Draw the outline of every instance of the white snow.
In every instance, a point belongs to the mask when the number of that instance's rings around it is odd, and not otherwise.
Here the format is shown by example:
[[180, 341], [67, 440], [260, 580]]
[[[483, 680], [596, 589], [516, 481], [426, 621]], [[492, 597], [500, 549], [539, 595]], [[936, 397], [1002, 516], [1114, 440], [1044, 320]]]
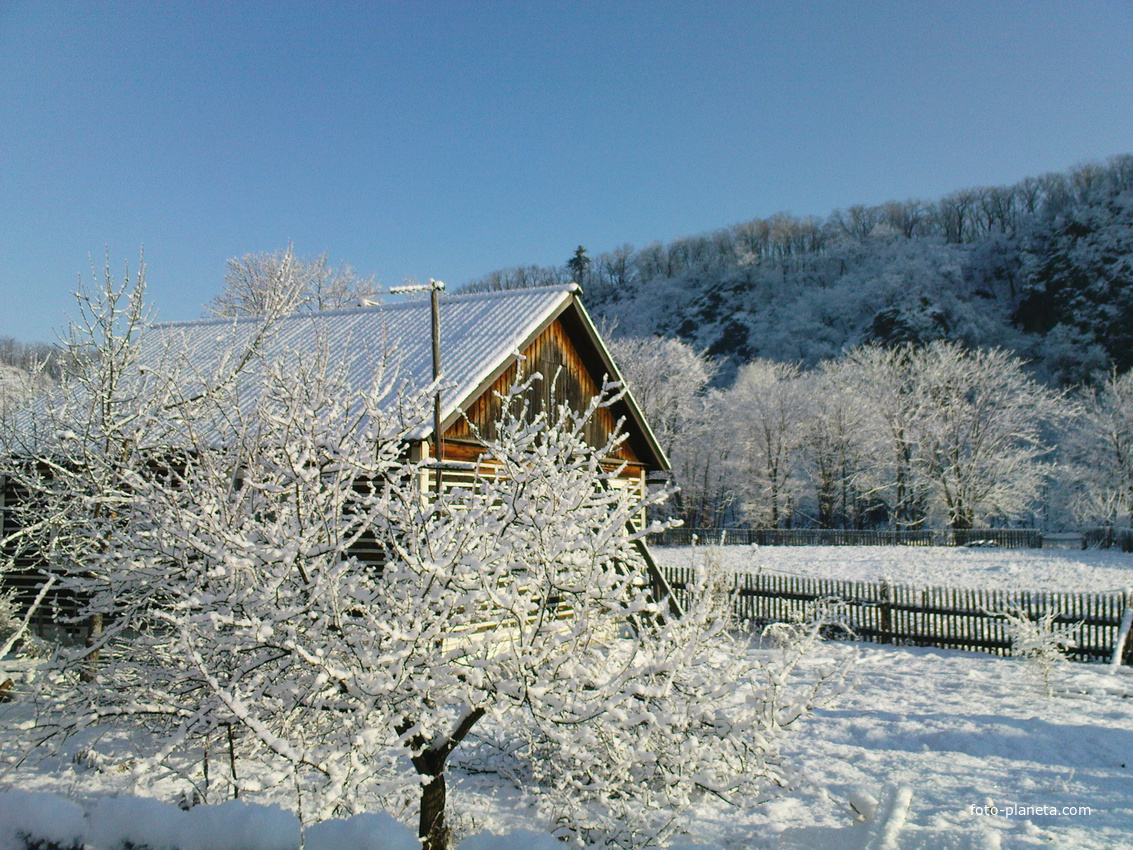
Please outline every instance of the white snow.
[[[882, 837], [896, 790], [906, 787], [912, 795], [894, 846], [901, 848], [1072, 848], [1092, 850], [1133, 847], [1133, 670], [1067, 663], [1055, 676], [1052, 698], [1024, 660], [953, 651], [835, 643], [827, 646], [827, 653], [858, 652], [858, 686], [832, 707], [820, 710], [789, 738], [784, 755], [797, 770], [797, 788], [744, 812], [706, 798], [675, 845], [757, 849], [862, 847], [867, 836]], [[122, 745], [113, 758], [97, 763], [75, 758], [80, 741], [47, 760], [16, 763], [31, 708], [17, 703], [0, 707], [0, 787], [57, 792], [75, 801], [15, 792], [0, 795], [0, 850], [11, 846], [14, 824], [36, 824], [62, 839], [84, 810], [99, 812], [103, 797], [136, 793], [172, 801], [185, 787], [165, 777], [130, 776], [130, 736], [121, 732]], [[528, 798], [496, 776], [457, 772], [451, 785], [453, 812], [465, 850], [543, 850], [550, 825], [538, 820]], [[377, 815], [308, 828], [308, 847], [371, 850], [410, 850], [411, 827]], [[133, 824], [152, 824], [162, 810], [172, 817], [198, 817], [230, 807], [232, 820], [243, 803], [201, 807], [184, 814], [169, 804], [126, 803]], [[282, 847], [295, 833], [287, 812], [270, 808], [251, 847]], [[256, 802], [287, 805], [288, 788], [275, 788], [256, 796]], [[854, 811], [878, 810], [874, 823], [854, 826]]]
[[65, 847], [75, 843], [84, 832], [84, 813], [82, 808], [74, 802], [50, 793], [34, 793], [16, 789], [0, 794], [0, 850], [24, 850], [25, 844], [20, 838], [21, 834], [34, 836]]
[[301, 828], [296, 816], [277, 805], [254, 805], [236, 799], [212, 806], [197, 806], [184, 811], [175, 805], [157, 800], [131, 796], [101, 798], [95, 803], [89, 815], [86, 836], [87, 842], [98, 847], [116, 847], [128, 842], [134, 846], [145, 846], [155, 850], [217, 850], [224, 846], [249, 850], [292, 850], [299, 845]]
[[414, 832], [383, 812], [362, 814], [346, 819], [334, 819], [312, 825], [306, 830], [304, 850], [343, 850], [347, 848], [354, 850], [420, 850], [420, 844]]
[[[739, 848], [947, 848], [1133, 848], [1133, 669], [1067, 663], [1055, 670], [1049, 698], [1040, 674], [1027, 660], [935, 649], [833, 643], [822, 654], [858, 653], [857, 686], [832, 706], [820, 709], [787, 739], [784, 755], [796, 778], [794, 788], [749, 810], [738, 810], [706, 797], [673, 846]], [[269, 850], [298, 846], [299, 827], [287, 787], [274, 787], [270, 777], [248, 777], [249, 784], [265, 788], [248, 804], [240, 800], [182, 811], [170, 802], [186, 792], [185, 783], [164, 775], [136, 775], [133, 758], [144, 742], [126, 728], [103, 735], [96, 758], [88, 741], [77, 739], [47, 758], [22, 760], [35, 708], [18, 702], [0, 706], [0, 850], [23, 847], [19, 832], [43, 836], [64, 845], [81, 836], [111, 847], [110, 836], [158, 848], [228, 847], [225, 842], [243, 836], [241, 847]], [[887, 579], [917, 584], [1044, 589], [1116, 590], [1133, 584], [1133, 556], [1119, 552], [895, 547], [727, 547], [698, 549], [697, 556], [718, 558], [726, 568], [857, 579]], [[457, 769], [450, 784], [452, 815], [461, 850], [542, 850], [557, 846], [528, 796], [497, 776]], [[308, 850], [414, 850], [413, 812], [396, 819], [378, 812], [306, 826]], [[659, 548], [653, 552], [663, 566], [687, 565], [693, 554], [689, 549]], [[0, 679], [23, 674], [29, 661], [0, 660]], [[766, 650], [751, 648], [753, 661]]]
[[887, 581], [911, 585], [998, 589], [1099, 592], [1119, 591], [1133, 586], [1133, 554], [1111, 549], [1064, 550], [963, 547], [872, 546], [756, 546], [727, 545], [691, 547], [650, 547], [656, 562], [663, 567], [689, 567], [696, 559], [713, 558], [726, 570], [747, 573], [761, 572], [858, 581]]
[[[908, 833], [932, 828], [954, 834], [989, 835], [985, 846], [1092, 848], [1133, 847], [1133, 680], [1127, 668], [1117, 677], [1090, 665], [1066, 665], [1050, 699], [1024, 661], [944, 650], [861, 647], [860, 685], [836, 707], [820, 711], [789, 746], [816, 791], [779, 802], [768, 813], [768, 825], [787, 825], [796, 816], [808, 825], [833, 826], [846, 818], [831, 799], [848, 799], [859, 787], [880, 790], [889, 782], [912, 789]], [[1062, 813], [1071, 806], [1084, 811]]]

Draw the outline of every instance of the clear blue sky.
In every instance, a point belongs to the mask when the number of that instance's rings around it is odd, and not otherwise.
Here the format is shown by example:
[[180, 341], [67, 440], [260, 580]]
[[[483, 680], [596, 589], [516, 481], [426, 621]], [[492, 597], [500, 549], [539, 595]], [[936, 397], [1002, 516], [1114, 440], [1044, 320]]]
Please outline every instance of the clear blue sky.
[[839, 207], [914, 197], [933, 199], [958, 188], [1000, 184], [1133, 150], [1133, 2], [1118, 2], [855, 2], [670, 2], [279, 2], [65, 2], [0, 0], [0, 335], [50, 342], [71, 306], [70, 291], [108, 251], [116, 274], [145, 247], [150, 297], [164, 320], [195, 318], [221, 286], [226, 258], [295, 244], [298, 254], [328, 256], [392, 286], [408, 277], [445, 279], [452, 287], [492, 270], [519, 264], [560, 264], [582, 243], [593, 253], [703, 232], [779, 211], [824, 215]]

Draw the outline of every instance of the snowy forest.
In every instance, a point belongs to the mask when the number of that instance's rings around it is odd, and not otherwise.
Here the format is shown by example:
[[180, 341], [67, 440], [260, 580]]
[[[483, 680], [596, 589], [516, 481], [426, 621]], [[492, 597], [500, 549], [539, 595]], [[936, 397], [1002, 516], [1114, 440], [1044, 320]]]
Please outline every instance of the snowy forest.
[[616, 357], [673, 461], [680, 494], [672, 504], [683, 520], [692, 526], [936, 527], [1130, 525], [1133, 506], [1133, 189], [1133, 156], [1125, 155], [1005, 186], [959, 190], [936, 201], [906, 200], [836, 211], [824, 220], [779, 214], [697, 236], [589, 256], [581, 246], [562, 267], [523, 267], [495, 272], [469, 284], [470, 289], [522, 288], [577, 279], [584, 287], [587, 305], [606, 328]]
[[1133, 155], [1125, 155], [1001, 187], [962, 189], [935, 201], [909, 200], [837, 210], [824, 220], [781, 213], [695, 236], [636, 248], [627, 245], [591, 258], [578, 254], [561, 267], [522, 267], [495, 272], [468, 284], [473, 289], [522, 287], [574, 279], [584, 287], [588, 309], [618, 336], [665, 336], [679, 339], [723, 363], [717, 384], [731, 382], [739, 365], [757, 357], [812, 366], [859, 344], [925, 343], [944, 338], [972, 347], [1001, 346], [1023, 358], [1042, 382], [1065, 386], [1092, 381], [1112, 365], [1122, 372], [1133, 364]]

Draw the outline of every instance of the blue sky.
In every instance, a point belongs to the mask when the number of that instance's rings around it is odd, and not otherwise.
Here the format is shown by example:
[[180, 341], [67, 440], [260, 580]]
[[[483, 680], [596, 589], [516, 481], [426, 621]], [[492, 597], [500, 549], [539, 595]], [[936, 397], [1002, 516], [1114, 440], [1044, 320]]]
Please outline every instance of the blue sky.
[[507, 265], [563, 263], [579, 243], [595, 252], [698, 233], [780, 211], [824, 216], [837, 207], [915, 197], [933, 199], [958, 188], [1000, 184], [1133, 150], [1133, 2], [669, 2], [263, 2], [0, 2], [0, 335], [50, 341], [71, 307], [70, 291], [108, 256], [117, 275], [145, 250], [150, 298], [164, 320], [195, 318], [221, 287], [227, 258], [293, 244], [300, 255], [321, 254], [394, 286], [407, 277], [445, 279], [450, 287]]

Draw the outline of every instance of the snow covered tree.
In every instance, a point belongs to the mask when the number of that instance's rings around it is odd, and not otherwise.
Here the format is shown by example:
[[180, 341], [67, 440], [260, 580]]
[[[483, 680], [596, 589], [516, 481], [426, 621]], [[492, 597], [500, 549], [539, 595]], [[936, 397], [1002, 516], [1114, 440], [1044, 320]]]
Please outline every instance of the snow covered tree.
[[891, 526], [895, 529], [906, 529], [920, 526], [926, 518], [927, 491], [915, 474], [916, 439], [912, 431], [918, 402], [909, 360], [910, 347], [887, 349], [876, 346], [863, 346], [847, 353], [832, 376], [836, 376], [843, 389], [857, 399], [865, 420], [861, 433], [867, 458], [862, 483], [867, 497], [881, 500], [887, 507]]
[[[165, 399], [152, 380], [154, 371], [143, 377], [139, 370], [140, 336], [150, 319], [144, 303], [145, 265], [140, 264], [133, 284], [128, 271], [119, 285], [106, 266], [101, 287], [92, 292], [82, 287], [76, 294], [78, 311], [64, 342], [71, 356], [60, 384], [47, 395], [27, 399], [0, 426], [0, 472], [22, 499], [7, 508], [9, 523], [2, 549], [7, 568], [23, 557], [61, 574], [81, 574], [105, 552], [130, 498], [128, 481], [130, 470], [146, 463], [140, 451], [147, 441], [162, 442], [165, 429], [161, 415]], [[88, 652], [96, 656], [104, 618], [91, 611], [84, 621]], [[160, 374], [164, 364], [155, 360], [151, 365]]]
[[1005, 621], [1005, 629], [1010, 640], [1013, 655], [1026, 659], [1029, 669], [1042, 682], [1047, 697], [1053, 697], [1055, 676], [1058, 670], [1066, 664], [1068, 651], [1077, 643], [1081, 622], [1055, 625], [1063, 617], [1058, 610], [1051, 608], [1038, 615], [1018, 608], [995, 613]]
[[1101, 523], [1112, 526], [1133, 526], [1133, 371], [1119, 375], [1114, 371], [1102, 388], [1087, 399], [1082, 415], [1077, 419], [1064, 445], [1064, 456], [1076, 491], [1071, 506], [1073, 514], [1082, 522]]
[[800, 371], [797, 366], [760, 360], [741, 367], [734, 385], [727, 394], [731, 426], [738, 449], [736, 486], [742, 498], [744, 514], [760, 525], [776, 527], [791, 522], [794, 494], [792, 488], [798, 462], [798, 446], [803, 416]]
[[853, 527], [859, 522], [862, 505], [861, 492], [867, 464], [867, 443], [863, 434], [868, 417], [868, 410], [848, 387], [842, 364], [836, 360], [822, 363], [819, 369], [803, 377], [805, 419], [801, 426], [799, 447], [800, 465], [814, 492], [817, 524], [820, 528]]
[[674, 463], [675, 481], [681, 489], [674, 499], [679, 509], [679, 514], [689, 526], [703, 528], [723, 527], [734, 520], [737, 498], [733, 477], [736, 448], [727, 432], [720, 427], [720, 423], [728, 421], [727, 395], [719, 390], [708, 390], [702, 401], [702, 414], [691, 430], [691, 439], [682, 438], [683, 449], [676, 452], [677, 459]]
[[[322, 344], [298, 352], [273, 346], [271, 317], [218, 347], [212, 364], [188, 357], [174, 335], [148, 344], [139, 289], [126, 297], [108, 281], [107, 299], [98, 303], [86, 374], [45, 400], [25, 457], [44, 457], [56, 473], [26, 479], [51, 514], [36, 531], [87, 622], [100, 618], [86, 645], [62, 648], [42, 685], [71, 710], [56, 731], [70, 735], [103, 723], [136, 723], [158, 742], [137, 764], [140, 775], [161, 768], [179, 773], [204, 798], [257, 792], [257, 775], [291, 789], [304, 820], [381, 804], [401, 813], [415, 806], [425, 847], [446, 846], [446, 771], [474, 730], [491, 729], [521, 745], [529, 777], [552, 817], [565, 811], [559, 787], [586, 788], [585, 805], [560, 823], [579, 831], [611, 830], [611, 840], [628, 847], [663, 839], [699, 792], [742, 800], [782, 778], [777, 749], [782, 730], [807, 709], [813, 688], [796, 695], [778, 673], [742, 667], [723, 615], [698, 606], [684, 619], [659, 611], [631, 523], [653, 497], [617, 486], [619, 465], [611, 460], [621, 435], [596, 448], [587, 442], [589, 420], [617, 398], [611, 387], [581, 412], [565, 406], [533, 412], [526, 384], [508, 394], [479, 462], [442, 494], [425, 493], [422, 467], [406, 459], [406, 434], [426, 418], [431, 387], [406, 397], [390, 365], [377, 363], [371, 380], [360, 385]], [[385, 553], [379, 564], [358, 558], [359, 544]], [[592, 743], [605, 747], [605, 773], [596, 775]], [[627, 771], [613, 764], [632, 753], [642, 757]]]
[[0, 417], [7, 415], [8, 411], [17, 407], [27, 399], [44, 390], [52, 384], [52, 380], [43, 366], [34, 364], [27, 369], [0, 363]]
[[[237, 796], [250, 790], [237, 771], [237, 762], [248, 759], [270, 766], [294, 786], [297, 805], [305, 816], [358, 807], [358, 791], [399, 772], [390, 768], [397, 720], [384, 713], [364, 674], [384, 665], [382, 656], [369, 654], [352, 667], [351, 660], [366, 649], [361, 630], [386, 614], [373, 590], [383, 573], [352, 558], [351, 548], [372, 531], [394, 498], [421, 498], [415, 470], [404, 462], [404, 432], [424, 418], [424, 397], [386, 405], [397, 377], [379, 372], [369, 386], [351, 388], [341, 365], [330, 362], [325, 350], [252, 355], [236, 380], [211, 381], [206, 391], [185, 396], [184, 370], [169, 379], [169, 391], [180, 399], [164, 411], [177, 442], [149, 448], [150, 468], [130, 470], [130, 500], [110, 532], [109, 544], [89, 568], [67, 581], [86, 601], [85, 609], [108, 622], [101, 644], [112, 648], [93, 681], [74, 683], [78, 718], [133, 720], [157, 733], [163, 745], [149, 759], [156, 766], [188, 751], [203, 759], [227, 748], [228, 785]], [[84, 662], [81, 655], [62, 658], [64, 672]], [[201, 786], [202, 797], [216, 790]]]
[[1043, 461], [1051, 452], [1050, 429], [1064, 420], [1070, 408], [1060, 395], [1040, 385], [1024, 373], [1022, 360], [999, 349], [969, 351], [956, 344], [943, 342], [907, 351], [908, 363], [914, 382], [915, 405], [908, 425], [916, 447], [914, 467], [952, 529], [968, 529], [992, 519], [1015, 519], [1031, 508], [1049, 469]]
[[[419, 791], [419, 832], [427, 847], [445, 847], [445, 771], [448, 760], [480, 723], [488, 722], [526, 742], [534, 778], [552, 813], [559, 811], [563, 781], [588, 789], [593, 821], [564, 820], [579, 830], [615, 829], [627, 847], [658, 836], [704, 784], [724, 796], [749, 794], [779, 776], [774, 743], [796, 704], [782, 689], [751, 683], [751, 700], [736, 702], [734, 688], [756, 672], [742, 669], [725, 620], [698, 609], [687, 618], [659, 621], [627, 523], [641, 511], [640, 497], [613, 485], [609, 445], [595, 450], [585, 442], [586, 423], [609, 396], [579, 414], [566, 408], [531, 417], [518, 387], [471, 483], [426, 500], [416, 470], [398, 459], [400, 427], [359, 397], [328, 405], [327, 389], [341, 389], [330, 366], [293, 356], [267, 369], [260, 402], [228, 439], [214, 440], [233, 399], [210, 393], [183, 425], [193, 447], [168, 474], [138, 478], [130, 518], [94, 570], [73, 583], [92, 595], [91, 608], [114, 616], [103, 641], [116, 647], [94, 681], [73, 683], [87, 698], [83, 717], [142, 719], [165, 739], [153, 762], [190, 745], [224, 748], [238, 789], [237, 761], [255, 760], [291, 782], [307, 816], [360, 808], [371, 798], [398, 809]], [[379, 569], [350, 557], [350, 546], [364, 534], [375, 535], [388, 555]], [[604, 741], [607, 774], [597, 781], [592, 743]], [[632, 751], [652, 758], [610, 773], [609, 767]], [[655, 802], [670, 808], [626, 822], [623, 806], [648, 811]]]
[[361, 279], [350, 267], [336, 268], [331, 266], [325, 253], [313, 259], [298, 258], [290, 244], [283, 250], [270, 253], [255, 253], [228, 260], [224, 290], [211, 301], [208, 307], [209, 312], [219, 317], [266, 316], [302, 310], [324, 310], [357, 305], [360, 301], [377, 297], [377, 287], [373, 278]]
[[672, 510], [687, 523], [696, 526], [711, 526], [729, 501], [722, 490], [728, 447], [719, 437], [717, 418], [712, 411], [718, 399], [709, 388], [719, 365], [684, 342], [672, 339], [650, 337], [613, 339], [609, 347], [630, 389], [654, 431], [673, 468], [672, 482], [679, 488], [672, 500]]
[[830, 624], [823, 611], [806, 620], [777, 624], [763, 634], [770, 653], [756, 660], [730, 618], [732, 578], [699, 570], [693, 589], [695, 602], [684, 617], [653, 624], [640, 639], [619, 641], [565, 662], [564, 673], [585, 687], [553, 685], [535, 702], [519, 732], [524, 744], [518, 755], [534, 780], [537, 797], [560, 828], [560, 835], [581, 838], [585, 845], [627, 848], [660, 846], [682, 830], [685, 815], [708, 795], [734, 806], [755, 805], [794, 783], [780, 750], [792, 726], [844, 691], [853, 653], [823, 653], [821, 633]]

